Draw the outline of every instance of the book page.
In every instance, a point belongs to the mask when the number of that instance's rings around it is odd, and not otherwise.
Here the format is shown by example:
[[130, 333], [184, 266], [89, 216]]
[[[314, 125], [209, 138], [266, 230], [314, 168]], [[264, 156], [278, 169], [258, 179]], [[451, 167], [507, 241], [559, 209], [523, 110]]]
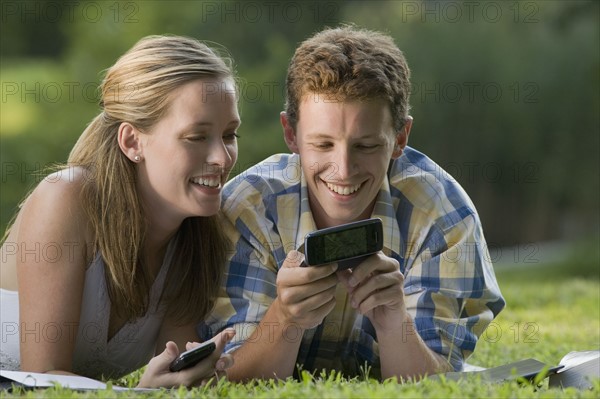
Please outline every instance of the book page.
[[52, 387], [57, 383], [66, 388], [75, 389], [106, 389], [106, 384], [96, 380], [85, 377], [77, 376], [62, 375], [39, 373], [16, 371], [0, 370], [0, 376], [29, 387]]

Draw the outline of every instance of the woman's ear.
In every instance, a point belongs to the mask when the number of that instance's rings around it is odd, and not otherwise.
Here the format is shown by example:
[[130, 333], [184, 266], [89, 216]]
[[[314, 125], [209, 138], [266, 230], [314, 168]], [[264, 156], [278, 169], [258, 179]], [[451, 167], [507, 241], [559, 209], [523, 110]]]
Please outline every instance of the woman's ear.
[[297, 140], [296, 134], [293, 128], [289, 122], [286, 112], [282, 111], [280, 114], [280, 121], [284, 131], [284, 139], [290, 151], [294, 153], [299, 153], [298, 149]]
[[395, 138], [394, 149], [392, 155], [392, 159], [396, 159], [402, 155], [403, 151], [407, 144], [411, 128], [412, 128], [413, 118], [410, 116], [408, 116], [401, 130], [397, 134]]
[[120, 124], [118, 131], [118, 140], [119, 146], [121, 150], [131, 161], [136, 163], [140, 162], [143, 158], [142, 149], [140, 138], [140, 133], [134, 126], [127, 122], [124, 122]]

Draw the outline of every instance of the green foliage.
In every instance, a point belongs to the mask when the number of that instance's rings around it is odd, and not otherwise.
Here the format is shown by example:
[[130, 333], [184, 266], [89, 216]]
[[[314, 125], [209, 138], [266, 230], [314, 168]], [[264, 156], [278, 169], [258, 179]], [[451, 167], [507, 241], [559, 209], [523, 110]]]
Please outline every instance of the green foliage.
[[343, 22], [389, 32], [406, 55], [412, 70], [413, 92], [411, 100], [415, 122], [409, 143], [431, 156], [463, 185], [478, 207], [489, 242], [498, 245], [566, 238], [598, 231], [600, 193], [598, 187], [600, 125], [598, 1], [458, 2], [380, 1], [375, 8], [370, 2], [243, 2], [239, 1], [75, 2], [54, 2], [26, 1], [3, 4], [1, 76], [2, 83], [1, 124], [2, 192], [0, 196], [0, 228], [4, 227], [15, 212], [17, 203], [39, 177], [38, 166], [64, 161], [75, 140], [98, 110], [94, 86], [101, 80], [101, 73], [140, 38], [150, 34], [182, 34], [225, 46], [236, 61], [238, 73], [242, 77], [240, 157], [234, 175], [275, 152], [286, 151], [279, 123], [279, 112], [283, 109], [285, 70], [297, 44], [317, 30]]

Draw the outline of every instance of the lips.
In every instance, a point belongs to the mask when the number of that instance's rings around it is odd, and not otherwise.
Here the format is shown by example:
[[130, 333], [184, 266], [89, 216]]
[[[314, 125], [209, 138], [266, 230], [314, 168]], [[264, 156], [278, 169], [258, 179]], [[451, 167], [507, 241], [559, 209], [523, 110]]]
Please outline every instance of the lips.
[[199, 185], [205, 186], [211, 188], [221, 188], [221, 177], [219, 176], [205, 177], [207, 176], [202, 176], [198, 177], [195, 177], [189, 180], [193, 183]]
[[326, 186], [332, 191], [340, 195], [348, 196], [354, 193], [360, 189], [362, 185], [362, 183], [354, 185], [337, 185], [332, 183], [326, 182], [325, 181]]

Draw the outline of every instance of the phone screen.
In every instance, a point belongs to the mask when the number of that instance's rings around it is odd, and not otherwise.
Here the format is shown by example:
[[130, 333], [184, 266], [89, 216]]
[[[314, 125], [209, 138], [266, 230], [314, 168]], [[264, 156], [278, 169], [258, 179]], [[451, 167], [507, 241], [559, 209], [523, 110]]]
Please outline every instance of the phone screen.
[[367, 245], [368, 241], [367, 234], [367, 230], [364, 226], [352, 229], [317, 237], [316, 244], [315, 253], [318, 259], [320, 259], [325, 263], [330, 263], [342, 259], [349, 258], [361, 255], [367, 252]]
[[348, 260], [355, 259], [360, 263], [360, 258], [374, 253], [382, 249], [383, 245], [383, 234], [382, 223], [380, 219], [374, 218], [323, 229], [308, 234], [305, 238], [305, 252], [307, 265], [319, 265], [337, 262], [339, 268], [355, 267], [357, 263], [353, 261], [348, 263]]

